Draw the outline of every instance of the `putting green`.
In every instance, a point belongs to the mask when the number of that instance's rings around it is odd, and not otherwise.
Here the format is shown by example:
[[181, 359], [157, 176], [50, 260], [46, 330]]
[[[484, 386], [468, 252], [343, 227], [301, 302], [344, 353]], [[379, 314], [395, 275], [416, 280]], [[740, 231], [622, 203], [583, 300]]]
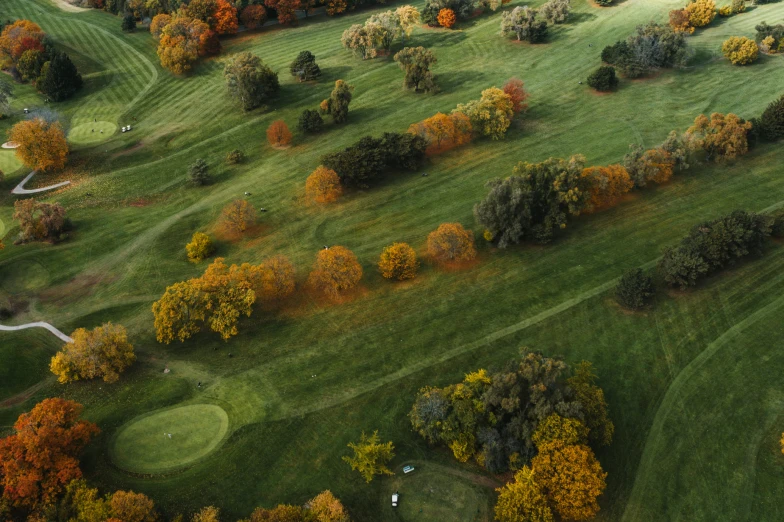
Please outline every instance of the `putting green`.
[[77, 125], [72, 128], [68, 134], [68, 141], [77, 145], [86, 145], [95, 144], [109, 139], [117, 130], [117, 124], [106, 121], [99, 121], [97, 122], [90, 122]]
[[111, 448], [112, 459], [117, 466], [127, 471], [149, 474], [161, 473], [185, 467], [206, 456], [218, 447], [227, 433], [229, 425], [228, 415], [223, 409], [215, 405], [201, 404], [177, 407], [151, 413], [136, 418], [119, 429], [113, 441]]
[[0, 149], [0, 169], [3, 173], [8, 174], [12, 173], [19, 169], [22, 165], [20, 161], [17, 158], [14, 149]]

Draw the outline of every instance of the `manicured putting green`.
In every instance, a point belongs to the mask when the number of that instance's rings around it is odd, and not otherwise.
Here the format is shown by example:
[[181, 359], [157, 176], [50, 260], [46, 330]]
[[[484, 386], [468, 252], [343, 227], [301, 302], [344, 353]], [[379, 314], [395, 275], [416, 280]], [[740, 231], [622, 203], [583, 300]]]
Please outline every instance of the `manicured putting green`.
[[19, 169], [22, 166], [21, 162], [17, 159], [15, 151], [12, 149], [0, 149], [0, 169], [3, 173], [8, 174], [12, 173]]
[[88, 145], [98, 143], [109, 139], [117, 130], [117, 125], [107, 121], [98, 121], [80, 124], [73, 127], [68, 134], [68, 141], [77, 145]]
[[223, 409], [215, 405], [200, 404], [173, 408], [151, 413], [137, 418], [120, 428], [112, 446], [112, 459], [117, 466], [128, 471], [139, 473], [152, 474], [175, 470], [186, 466], [206, 456], [217, 448], [228, 431], [229, 423], [228, 415]]
[[405, 475], [401, 472], [397, 474], [392, 482], [392, 488], [384, 501], [391, 506], [391, 493], [398, 492], [400, 496], [398, 507], [393, 509], [398, 519], [404, 522], [415, 521], [435, 522], [440, 521], [469, 522], [485, 520], [489, 513], [488, 499], [482, 492], [482, 487], [474, 484], [467, 478], [456, 476], [436, 465], [418, 466], [414, 472]]

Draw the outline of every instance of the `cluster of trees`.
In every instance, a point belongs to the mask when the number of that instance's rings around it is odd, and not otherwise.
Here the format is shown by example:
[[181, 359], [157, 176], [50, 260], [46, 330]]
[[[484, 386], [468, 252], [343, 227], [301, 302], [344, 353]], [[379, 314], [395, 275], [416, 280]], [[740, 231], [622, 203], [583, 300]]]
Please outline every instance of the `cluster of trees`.
[[507, 36], [514, 36], [519, 41], [527, 41], [531, 43], [540, 43], [546, 39], [548, 32], [548, 24], [560, 24], [566, 22], [571, 12], [570, 0], [549, 0], [538, 9], [534, 9], [527, 6], [519, 6], [510, 11], [503, 13], [501, 23], [501, 33]]
[[342, 185], [349, 187], [366, 187], [389, 172], [405, 170], [410, 171], [417, 170], [424, 162], [427, 143], [423, 137], [408, 133], [391, 133], [387, 132], [379, 138], [366, 136], [342, 151], [327, 154], [321, 158], [321, 164], [337, 174]]
[[21, 243], [35, 241], [58, 241], [64, 239], [66, 234], [71, 228], [71, 221], [67, 218], [65, 209], [58, 203], [37, 202], [34, 198], [15, 201], [13, 218], [17, 223], [20, 229], [17, 242]]
[[26, 166], [34, 170], [51, 171], [62, 169], [67, 161], [69, 149], [64, 130], [58, 121], [48, 121], [40, 116], [35, 118], [18, 122], [8, 132], [8, 139], [18, 145], [15, 151], [17, 158]]
[[665, 282], [671, 286], [678, 286], [683, 289], [695, 285], [703, 278], [750, 255], [761, 255], [767, 238], [771, 235], [773, 220], [771, 216], [738, 210], [720, 218], [696, 225], [677, 247], [666, 248], [658, 268]]
[[294, 269], [288, 259], [282, 256], [276, 256], [259, 265], [244, 264], [227, 266], [222, 258], [216, 258], [200, 277], [190, 279], [167, 287], [162, 297], [152, 305], [157, 341], [167, 344], [176, 339], [184, 341], [202, 330], [205, 325], [226, 340], [238, 333], [238, 322], [241, 315], [251, 316], [255, 302], [259, 300], [272, 302], [286, 297], [294, 291]]
[[101, 378], [108, 383], [116, 382], [121, 374], [136, 360], [133, 347], [128, 340], [126, 329], [121, 325], [116, 325], [109, 322], [90, 331], [80, 327], [71, 334], [72, 342], [67, 343], [51, 360], [50, 369], [58, 378], [59, 382], [64, 383]]
[[512, 0], [427, 0], [422, 12], [422, 21], [428, 25], [434, 27], [440, 26], [448, 28], [452, 27], [456, 22], [465, 20], [480, 13], [486, 8], [494, 12], [502, 5], [509, 3]]
[[727, 17], [744, 12], [746, 9], [746, 0], [732, 0], [730, 4], [725, 5], [718, 9], [718, 13], [720, 16]]
[[[430, 444], [448, 445], [457, 461], [465, 462], [472, 458], [492, 473], [534, 468], [541, 481], [542, 494], [563, 518], [580, 520], [594, 516], [598, 510], [596, 499], [604, 488], [604, 475], [589, 445], [598, 446], [611, 444], [614, 429], [602, 389], [595, 384], [596, 377], [589, 362], [583, 362], [572, 372], [567, 364], [562, 360], [524, 351], [520, 359], [512, 361], [502, 370], [496, 373], [480, 370], [467, 374], [462, 382], [441, 388], [427, 387], [421, 389], [409, 415], [413, 428]], [[596, 463], [588, 466], [583, 481], [571, 477], [581, 476], [582, 472], [574, 468], [583, 466], [588, 462]], [[513, 506], [502, 498], [498, 501], [505, 511]], [[563, 452], [581, 457], [572, 459], [557, 455]], [[501, 520], [521, 520], [510, 516]]]
[[39, 91], [54, 101], [61, 101], [71, 97], [83, 84], [81, 76], [76, 67], [66, 53], [55, 49], [50, 40], [38, 25], [28, 20], [22, 19], [4, 26], [0, 35], [0, 68], [7, 70], [19, 81], [32, 82]]
[[150, 31], [152, 35], [158, 42], [157, 54], [159, 58], [161, 66], [178, 75], [188, 72], [200, 57], [216, 55], [220, 53], [221, 47], [216, 31], [211, 28], [209, 24], [198, 17], [189, 16], [189, 10], [180, 10], [172, 15], [160, 14], [155, 16], [150, 25]]
[[761, 51], [768, 53], [784, 52], [784, 24], [779, 24], [771, 26], [765, 22], [763, 22], [755, 27], [756, 32], [755, 41], [759, 44]]
[[[717, 14], [716, 5], [714, 0], [691, 0], [683, 9], [673, 10], [669, 13], [669, 20], [670, 26], [675, 32], [682, 33], [692, 34], [696, 28], [707, 26], [713, 21]], [[733, 4], [729, 6], [731, 15], [734, 12], [740, 12], [746, 8], [743, 0], [733, 0]], [[739, 4], [744, 4], [740, 8]]]
[[650, 22], [644, 25], [637, 27], [636, 31], [625, 40], [617, 42], [604, 48], [601, 54], [602, 61], [614, 67], [628, 78], [637, 78], [643, 76], [656, 69], [676, 67], [685, 64], [689, 57], [689, 50], [683, 32], [676, 31], [668, 26], [664, 26], [654, 22]]
[[373, 15], [362, 25], [354, 24], [344, 31], [341, 38], [341, 42], [344, 48], [348, 49], [363, 59], [374, 58], [381, 52], [388, 52], [396, 39], [408, 37], [419, 22], [420, 18], [418, 10], [414, 6], [406, 5], [400, 7], [394, 11], [391, 10]]
[[[334, 123], [338, 124], [345, 123], [348, 118], [349, 106], [353, 96], [353, 91], [354, 87], [343, 80], [338, 79], [335, 83], [335, 86], [332, 91], [329, 98], [322, 100], [319, 106], [320, 113], [331, 117]], [[305, 110], [300, 117], [300, 127], [307, 132], [318, 132], [323, 126], [323, 121], [318, 113], [311, 110]]]
[[229, 94], [247, 111], [260, 107], [266, 103], [277, 94], [280, 88], [278, 75], [257, 56], [249, 52], [242, 52], [233, 56], [223, 69]]

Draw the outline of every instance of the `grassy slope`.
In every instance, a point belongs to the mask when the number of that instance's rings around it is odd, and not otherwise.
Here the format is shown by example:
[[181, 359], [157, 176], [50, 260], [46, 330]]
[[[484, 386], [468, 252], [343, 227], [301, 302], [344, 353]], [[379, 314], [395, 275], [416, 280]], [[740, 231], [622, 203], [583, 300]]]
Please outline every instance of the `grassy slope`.
[[[17, 288], [36, 303], [30, 318], [45, 317], [64, 329], [117, 319], [131, 328], [143, 361], [121, 384], [69, 386], [67, 393], [88, 404], [88, 416], [100, 422], [105, 434], [87, 458], [91, 476], [107, 486], [147, 490], [170, 510], [186, 510], [210, 501], [221, 505], [232, 515], [246, 515], [254, 505], [301, 501], [327, 486], [344, 498], [360, 520], [369, 520], [388, 503], [385, 480], [366, 486], [339, 461], [347, 441], [376, 427], [397, 444], [399, 459], [433, 459], [456, 468], [444, 453], [431, 453], [409, 431], [405, 416], [418, 386], [451, 382], [475, 366], [500, 364], [524, 345], [597, 363], [618, 423], [617, 442], [600, 456], [611, 477], [604, 514], [621, 519], [631, 494], [629, 519], [696, 517], [694, 512], [678, 511], [677, 493], [705, 483], [705, 504], [698, 512], [711, 519], [710, 498], [725, 497], [726, 481], [699, 468], [699, 460], [673, 471], [660, 456], [673, 445], [664, 438], [647, 439], [651, 425], [680, 433], [709, 411], [697, 396], [685, 417], [657, 407], [682, 400], [680, 389], [667, 401], [668, 385], [722, 334], [781, 294], [774, 277], [784, 261], [779, 247], [768, 258], [692, 295], [665, 298], [655, 313], [637, 316], [621, 315], [599, 290], [624, 268], [650, 262], [695, 221], [738, 207], [763, 209], [784, 199], [780, 149], [766, 146], [734, 166], [698, 169], [674, 183], [600, 215], [581, 218], [555, 246], [482, 253], [479, 265], [456, 275], [427, 268], [415, 283], [399, 287], [380, 280], [372, 264], [383, 245], [402, 239], [421, 249], [426, 233], [445, 220], [472, 225], [471, 209], [489, 178], [509, 173], [514, 162], [583, 152], [591, 163], [617, 162], [631, 140], [653, 145], [672, 128], [684, 129], [698, 112], [728, 111], [756, 115], [777, 92], [783, 75], [779, 58], [766, 58], [751, 68], [735, 68], [714, 57], [722, 39], [733, 34], [752, 34], [755, 23], [780, 19], [782, 5], [763, 6], [710, 28], [689, 40], [699, 51], [693, 67], [641, 82], [627, 82], [612, 96], [598, 96], [578, 84], [598, 63], [599, 50], [650, 18], [663, 19], [675, 2], [629, 0], [612, 9], [596, 9], [578, 1], [575, 22], [557, 30], [550, 44], [530, 47], [497, 36], [500, 13], [479, 18], [460, 31], [417, 30], [412, 41], [436, 50], [441, 94], [429, 98], [398, 90], [402, 74], [390, 60], [358, 61], [338, 47], [341, 30], [368, 17], [368, 11], [336, 19], [314, 19], [295, 29], [276, 29], [227, 41], [227, 51], [252, 50], [281, 72], [283, 92], [273, 111], [242, 114], [225, 98], [220, 59], [202, 64], [190, 79], [175, 78], [155, 66], [154, 45], [147, 34], [120, 35], [118, 20], [101, 13], [65, 14], [43, 3], [9, 0], [11, 13], [32, 18], [91, 65], [87, 91], [61, 107], [77, 124], [95, 117], [124, 124], [136, 117], [135, 132], [79, 153], [92, 177], [54, 197], [68, 206], [78, 228], [72, 240], [57, 246], [35, 245], [7, 248], [0, 256], [4, 288]], [[366, 267], [365, 293], [340, 307], [323, 307], [304, 296], [278, 317], [258, 313], [228, 346], [206, 335], [183, 346], [162, 347], [153, 341], [149, 304], [168, 284], [200, 271], [186, 262], [181, 249], [194, 229], [210, 230], [222, 204], [248, 190], [255, 205], [269, 208], [260, 235], [238, 243], [221, 243], [219, 253], [234, 261], [256, 261], [280, 251], [291, 257], [303, 277], [320, 245], [340, 243], [354, 249]], [[344, 146], [363, 134], [405, 127], [439, 110], [445, 111], [514, 75], [524, 79], [533, 96], [527, 123], [500, 143], [481, 142], [434, 161], [427, 178], [407, 175], [327, 209], [312, 209], [302, 203], [302, 182], [323, 153]], [[223, 405], [237, 430], [219, 453], [188, 471], [168, 478], [142, 481], [118, 473], [106, 464], [106, 445], [115, 428], [138, 414], [186, 400]], [[265, 126], [281, 116], [293, 127], [300, 110], [316, 106], [339, 77], [357, 86], [349, 125], [299, 140], [289, 151], [274, 151], [262, 143]], [[737, 486], [754, 497], [759, 519], [776, 519], [775, 490], [768, 479], [777, 469], [769, 456], [763, 477], [740, 471]], [[305, 47], [315, 53], [326, 77], [316, 85], [294, 83], [284, 72], [289, 61]], [[218, 182], [203, 190], [184, 185], [185, 166], [196, 157], [206, 157]], [[242, 147], [252, 156], [249, 164], [229, 169], [221, 164], [226, 151]], [[23, 268], [34, 262], [49, 291], [26, 287]], [[775, 434], [776, 401], [759, 404], [771, 427], [759, 436], [766, 441]], [[736, 435], [750, 421], [722, 416], [727, 434]], [[666, 462], [682, 463], [696, 445], [686, 444]], [[0, 217], [9, 223], [11, 198], [1, 196]], [[676, 482], [670, 489], [659, 487], [661, 473]], [[638, 486], [632, 491], [639, 460], [644, 454]], [[18, 103], [36, 103], [28, 88]], [[207, 390], [196, 394], [195, 381], [207, 382]], [[165, 361], [174, 371], [165, 378], [160, 372]], [[724, 509], [713, 517], [737, 520]]]

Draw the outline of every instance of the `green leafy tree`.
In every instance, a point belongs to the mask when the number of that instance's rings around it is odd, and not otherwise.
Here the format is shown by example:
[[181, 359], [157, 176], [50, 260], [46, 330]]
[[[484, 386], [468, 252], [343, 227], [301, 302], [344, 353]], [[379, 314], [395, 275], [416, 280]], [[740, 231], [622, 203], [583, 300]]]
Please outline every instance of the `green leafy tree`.
[[318, 111], [309, 109], [305, 109], [301, 114], [298, 121], [298, 126], [303, 132], [310, 133], [315, 133], [319, 132], [323, 129], [324, 121]]
[[291, 75], [297, 77], [300, 82], [305, 81], [314, 80], [321, 76], [321, 71], [315, 60], [315, 56], [308, 50], [300, 52], [295, 60], [290, 64], [290, 71]]
[[201, 186], [208, 184], [211, 180], [208, 165], [205, 160], [199, 159], [188, 167], [188, 171], [189, 179], [193, 184]]
[[359, 443], [350, 442], [348, 445], [354, 452], [353, 456], [344, 456], [343, 460], [349, 464], [352, 470], [357, 470], [368, 483], [372, 481], [375, 475], [385, 474], [386, 475], [395, 475], [386, 465], [394, 456], [394, 446], [392, 442], [381, 443], [377, 429], [371, 436], [367, 436], [363, 431]]
[[594, 372], [592, 363], [583, 360], [575, 369], [573, 376], [567, 379], [567, 383], [571, 388], [577, 401], [581, 405], [585, 427], [589, 430], [588, 441], [594, 444], [603, 445], [610, 445], [614, 434], [615, 427], [609, 415], [609, 407], [606, 401], [602, 388], [595, 384], [598, 378]]
[[625, 271], [621, 277], [615, 290], [615, 297], [619, 304], [625, 308], [632, 310], [638, 310], [644, 307], [654, 295], [654, 291], [652, 279], [640, 268]]
[[61, 52], [55, 52], [51, 60], [42, 69], [41, 76], [36, 85], [39, 90], [54, 101], [62, 101], [72, 96], [83, 84], [82, 78], [76, 67], [67, 55]]
[[329, 98], [322, 101], [320, 107], [322, 113], [330, 115], [335, 123], [343, 123], [347, 121], [348, 115], [349, 105], [352, 99], [352, 92], [354, 87], [342, 80], [337, 80], [334, 88]]
[[507, 11], [502, 14], [501, 27], [502, 34], [509, 36], [514, 35], [518, 41], [527, 41], [531, 43], [539, 43], [545, 40], [548, 30], [546, 21], [537, 19], [538, 11], [527, 6], [519, 6], [510, 11]]
[[618, 84], [618, 79], [615, 72], [615, 68], [611, 66], [601, 66], [588, 76], [587, 82], [589, 86], [599, 91], [605, 92], [614, 90]]
[[135, 16], [131, 13], [126, 13], [123, 17], [121, 24], [122, 31], [127, 32], [133, 32], [136, 28], [136, 21]]
[[779, 99], [773, 102], [766, 107], [759, 120], [760, 134], [764, 140], [774, 142], [784, 137], [784, 94]]
[[429, 67], [438, 61], [432, 52], [420, 46], [418, 47], [406, 47], [394, 55], [394, 59], [405, 73], [404, 82], [405, 89], [412, 89], [416, 92], [433, 92], [436, 88], [433, 75]]
[[225, 66], [224, 73], [230, 95], [239, 101], [244, 110], [248, 111], [256, 108], [267, 102], [276, 95], [280, 87], [277, 73], [273, 72], [271, 68], [263, 63], [261, 59], [249, 52], [240, 52]]

